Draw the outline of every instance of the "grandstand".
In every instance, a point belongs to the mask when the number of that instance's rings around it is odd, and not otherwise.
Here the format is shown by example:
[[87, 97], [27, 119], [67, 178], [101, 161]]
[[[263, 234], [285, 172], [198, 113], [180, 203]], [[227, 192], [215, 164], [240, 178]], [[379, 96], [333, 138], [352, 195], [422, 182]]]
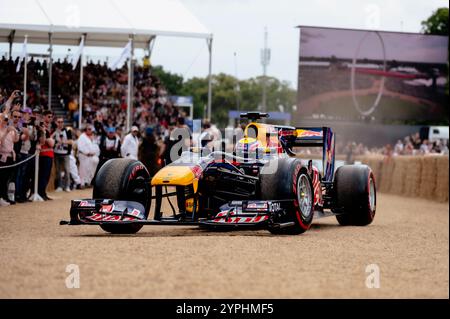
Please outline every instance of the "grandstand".
[[[126, 90], [127, 110], [126, 127], [130, 128], [132, 99], [141, 93], [132, 91], [133, 87], [139, 87], [143, 83], [132, 85], [135, 75], [140, 76], [143, 72], [134, 70], [134, 49], [144, 49], [149, 57], [157, 36], [183, 37], [206, 40], [209, 52], [208, 119], [211, 114], [211, 93], [212, 34], [197, 20], [195, 16], [178, 1], [148, 0], [144, 2], [136, 0], [130, 0], [126, 2], [116, 2], [112, 0], [101, 0], [92, 2], [79, 2], [75, 4], [70, 0], [53, 1], [49, 0], [4, 0], [1, 5], [0, 16], [0, 42], [9, 43], [9, 57], [12, 56], [12, 43], [42, 44], [49, 44], [49, 57], [48, 68], [52, 70], [47, 77], [43, 75], [39, 80], [40, 88], [34, 88], [36, 95], [48, 102], [48, 107], [53, 109], [54, 101], [57, 105], [56, 112], [64, 112], [63, 108], [57, 108], [61, 104], [67, 104], [67, 100], [74, 93], [72, 89], [78, 87], [78, 95], [83, 97], [78, 103], [80, 111], [84, 109], [82, 105], [84, 100], [83, 86], [77, 85], [83, 76], [83, 71], [78, 74], [78, 81], [70, 75], [69, 66], [65, 64], [52, 66], [53, 62], [53, 45], [59, 45], [103, 47], [113, 47], [124, 48], [123, 54], [124, 60], [128, 60]], [[113, 91], [123, 93], [125, 74], [111, 74], [109, 70], [104, 70], [112, 80], [107, 80], [107, 85], [114, 85]], [[77, 13], [83, 18], [70, 24], [60, 13], [75, 6]], [[8, 83], [14, 83], [16, 90], [24, 75], [14, 75], [15, 80]], [[64, 89], [66, 81], [71, 81], [71, 90]], [[149, 18], [149, 14], [154, 12], [158, 7], [158, 13]], [[47, 87], [48, 91], [45, 91], [44, 79], [49, 83]], [[94, 105], [87, 105], [88, 110], [97, 107]], [[52, 88], [56, 88], [55, 98], [52, 93]], [[117, 104], [108, 102], [101, 101], [106, 104]], [[51, 96], [49, 100], [44, 94]], [[160, 98], [165, 98], [160, 96], [154, 96]]]
[[[127, 90], [127, 71], [125, 67], [113, 71], [105, 64], [94, 63], [91, 61], [85, 66], [83, 106], [84, 105], [83, 123], [90, 123], [94, 121], [97, 113], [102, 113], [103, 117], [111, 125], [124, 129], [125, 125], [127, 107], [125, 98]], [[176, 122], [176, 118], [185, 115], [174, 108], [168, 96], [168, 92], [158, 78], [151, 73], [151, 68], [145, 68], [137, 65], [134, 70], [134, 93], [133, 106], [135, 110], [133, 114], [132, 122], [144, 127], [148, 124], [154, 125], [159, 124], [167, 125]], [[67, 62], [58, 60], [52, 66], [53, 82], [52, 111], [57, 115], [65, 116], [66, 123], [74, 127], [78, 127], [78, 82], [79, 66], [73, 71], [73, 65]], [[31, 59], [28, 65], [28, 73], [29, 79], [27, 97], [27, 105], [31, 108], [39, 107], [47, 110], [48, 100], [48, 67], [45, 61]], [[23, 79], [20, 73], [15, 73], [18, 60], [8, 59], [3, 56], [0, 60], [0, 86], [11, 92], [16, 86], [12, 88], [11, 83], [18, 83], [19, 88], [23, 83]], [[18, 82], [9, 82], [13, 79]]]

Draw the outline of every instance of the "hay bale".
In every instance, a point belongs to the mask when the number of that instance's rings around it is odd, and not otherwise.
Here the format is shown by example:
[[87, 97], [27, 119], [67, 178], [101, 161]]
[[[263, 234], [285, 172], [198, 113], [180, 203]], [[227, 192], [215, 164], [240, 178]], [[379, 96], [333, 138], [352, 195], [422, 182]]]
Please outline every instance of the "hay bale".
[[407, 167], [409, 159], [409, 157], [395, 157], [394, 159], [393, 157], [394, 164], [394, 168], [392, 172], [393, 173], [389, 175], [389, 177], [391, 181], [391, 185], [390, 192], [394, 194], [400, 195], [404, 195], [405, 187], [405, 180], [407, 173]]
[[407, 172], [405, 177], [404, 190], [404, 195], [410, 197], [419, 197], [419, 189], [421, 182], [422, 162], [421, 158], [417, 157], [410, 157], [407, 162]]
[[417, 197], [444, 202], [449, 200], [449, 156], [430, 155], [426, 156], [399, 156], [390, 158], [379, 156], [362, 156], [356, 159], [371, 167], [374, 174], [378, 191], [388, 193], [411, 197]]
[[436, 191], [437, 167], [437, 160], [435, 156], [425, 156], [421, 157], [422, 165], [421, 178], [421, 182], [419, 188], [419, 197], [430, 199], [435, 199], [436, 197], [435, 191]]
[[449, 156], [443, 156], [436, 159], [437, 174], [436, 179], [436, 200], [441, 202], [445, 202], [449, 200]]
[[380, 192], [384, 192], [388, 193], [391, 192], [392, 182], [392, 177], [395, 167], [395, 162], [394, 158], [385, 157], [382, 162], [381, 171], [381, 180], [379, 184], [379, 188]]

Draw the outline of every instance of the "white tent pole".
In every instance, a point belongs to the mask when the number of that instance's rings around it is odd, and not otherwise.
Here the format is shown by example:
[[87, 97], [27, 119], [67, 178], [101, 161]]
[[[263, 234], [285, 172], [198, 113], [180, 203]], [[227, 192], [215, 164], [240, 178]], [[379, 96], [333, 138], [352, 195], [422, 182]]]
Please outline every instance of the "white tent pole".
[[[23, 99], [23, 107], [25, 108], [27, 105], [27, 70], [28, 54], [28, 50], [25, 51], [24, 64], [24, 80]], [[27, 43], [28, 35], [25, 35], [25, 43]], [[19, 62], [20, 64], [20, 61]]]
[[[79, 93], [79, 119], [78, 128], [81, 129], [82, 124], [82, 120], [83, 100], [83, 59], [84, 55], [83, 53], [84, 49], [83, 47], [80, 53], [80, 74]], [[85, 37], [85, 35], [82, 35], [82, 40], [81, 38], [82, 43], [84, 43]]]
[[207, 38], [207, 42], [209, 53], [209, 61], [208, 80], [208, 101], [207, 118], [210, 122], [211, 118], [211, 114], [212, 94], [212, 43], [213, 39], [212, 37], [208, 39]]
[[131, 123], [132, 97], [133, 85], [134, 87], [133, 80], [133, 72], [134, 66], [133, 62], [134, 52], [134, 36], [130, 37], [131, 45], [131, 51], [130, 56], [128, 62], [128, 86], [127, 107], [127, 112], [126, 129], [127, 133], [131, 128]]
[[49, 67], [48, 74], [49, 78], [48, 97], [48, 109], [51, 110], [52, 91], [52, 53], [53, 49], [52, 42], [52, 33], [49, 33]]

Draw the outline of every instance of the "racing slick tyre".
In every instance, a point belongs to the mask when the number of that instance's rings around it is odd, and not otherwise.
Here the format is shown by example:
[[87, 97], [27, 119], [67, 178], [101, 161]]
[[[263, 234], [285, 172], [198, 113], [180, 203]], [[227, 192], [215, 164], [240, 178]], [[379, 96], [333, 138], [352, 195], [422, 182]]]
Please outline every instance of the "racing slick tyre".
[[[141, 203], [145, 208], [145, 219], [148, 216], [151, 204], [151, 188], [148, 181], [150, 177], [148, 171], [142, 163], [136, 160], [128, 159], [110, 159], [99, 170], [94, 182], [93, 193], [93, 198], [100, 198], [122, 200], [135, 201]], [[142, 225], [133, 224], [99, 225], [104, 231], [115, 234], [132, 234], [138, 232], [142, 227]]]
[[260, 174], [261, 192], [261, 198], [264, 200], [279, 200], [294, 199], [287, 204], [286, 216], [274, 221], [281, 224], [286, 223], [293, 223], [293, 225], [283, 228], [269, 227], [269, 231], [274, 234], [300, 234], [309, 229], [313, 219], [313, 210], [314, 196], [312, 182], [305, 167], [303, 167], [299, 159], [291, 158], [278, 159], [278, 165], [276, 171], [271, 174]]
[[363, 226], [370, 224], [374, 219], [376, 208], [376, 189], [374, 176], [370, 168], [366, 165], [345, 165], [338, 168], [335, 175], [334, 185], [336, 192], [337, 209], [332, 211], [340, 214], [336, 216], [338, 223], [344, 226], [348, 225]]

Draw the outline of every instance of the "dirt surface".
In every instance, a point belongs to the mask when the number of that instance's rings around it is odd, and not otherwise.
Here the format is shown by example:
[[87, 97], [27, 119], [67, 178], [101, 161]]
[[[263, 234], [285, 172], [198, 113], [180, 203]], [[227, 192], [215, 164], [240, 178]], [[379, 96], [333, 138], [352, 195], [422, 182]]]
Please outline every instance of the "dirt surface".
[[[96, 226], [59, 226], [59, 220], [68, 219], [70, 198], [90, 197], [90, 189], [69, 193], [52, 193], [53, 201], [41, 203], [30, 203], [0, 208], [0, 298], [276, 298], [417, 298], [421, 297], [449, 298], [449, 204], [440, 204], [429, 201], [379, 194], [377, 212], [374, 223], [367, 227], [340, 227], [334, 217], [317, 220], [309, 231], [300, 236], [275, 236], [266, 231], [215, 233], [188, 227], [145, 227], [137, 235], [127, 236], [108, 235]], [[366, 288], [366, 267], [370, 264], [378, 264], [380, 272], [380, 289]], [[66, 288], [67, 264], [78, 264], [80, 271], [80, 289]]]

